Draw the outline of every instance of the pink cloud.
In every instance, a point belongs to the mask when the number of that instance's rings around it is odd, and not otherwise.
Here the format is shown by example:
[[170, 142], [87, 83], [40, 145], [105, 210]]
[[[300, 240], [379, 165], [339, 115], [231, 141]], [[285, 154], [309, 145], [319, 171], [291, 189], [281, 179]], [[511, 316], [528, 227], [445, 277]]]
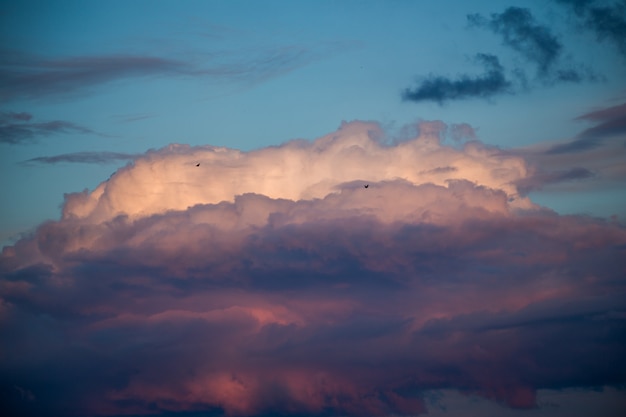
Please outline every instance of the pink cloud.
[[[501, 191], [514, 198], [517, 193], [513, 183], [527, 174], [524, 159], [506, 155], [475, 142], [467, 143], [462, 151], [442, 145], [432, 129], [422, 126], [422, 135], [395, 145], [387, 145], [378, 138], [384, 135], [380, 127], [375, 123], [354, 122], [343, 125], [338, 131], [311, 142], [294, 141], [278, 146], [247, 152], [224, 148], [173, 145], [158, 151], [150, 152], [127, 167], [122, 169], [92, 192], [69, 195], [63, 209], [64, 217], [88, 218], [93, 222], [107, 220], [121, 214], [136, 218], [173, 210], [183, 210], [198, 204], [211, 204], [233, 200], [238, 194], [255, 193], [275, 199], [304, 200], [322, 198], [337, 191], [347, 184], [403, 180], [415, 185], [427, 184], [444, 185], [450, 180], [465, 180]], [[529, 201], [521, 199], [515, 204], [528, 208]]]
[[[515, 197], [514, 178], [524, 178], [524, 161], [470, 142], [461, 150], [446, 147], [431, 135], [393, 145], [366, 133], [376, 126], [357, 122], [311, 143], [296, 142], [248, 153], [225, 149], [176, 147], [150, 152], [134, 165], [122, 169], [94, 191], [67, 196], [62, 220], [41, 225], [33, 235], [4, 250], [0, 259], [0, 337], [9, 341], [0, 348], [0, 392], [17, 415], [119, 415], [202, 411], [233, 416], [274, 414], [413, 415], [428, 412], [423, 393], [443, 389], [478, 395], [513, 408], [537, 407], [537, 390], [624, 384], [624, 339], [626, 230], [618, 224], [580, 216], [562, 216]], [[13, 385], [29, 391], [36, 400], [24, 402]]]

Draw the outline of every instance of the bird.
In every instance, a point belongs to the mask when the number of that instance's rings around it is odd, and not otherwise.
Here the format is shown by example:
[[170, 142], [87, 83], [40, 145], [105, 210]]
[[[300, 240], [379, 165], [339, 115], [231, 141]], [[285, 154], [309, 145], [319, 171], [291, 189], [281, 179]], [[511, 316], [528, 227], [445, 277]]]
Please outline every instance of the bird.
[[365, 187], [363, 188], [368, 188], [369, 186], [369, 184], [367, 184], [363, 186]]
[[197, 162], [196, 167], [199, 167], [200, 165], [200, 163], [198, 163]]

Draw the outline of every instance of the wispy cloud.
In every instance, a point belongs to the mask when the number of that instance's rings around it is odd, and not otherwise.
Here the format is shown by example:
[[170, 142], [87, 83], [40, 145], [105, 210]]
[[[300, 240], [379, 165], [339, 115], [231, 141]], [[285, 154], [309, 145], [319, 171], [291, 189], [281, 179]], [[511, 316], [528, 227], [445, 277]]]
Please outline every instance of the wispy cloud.
[[438, 76], [432, 75], [420, 81], [417, 87], [405, 89], [401, 97], [406, 101], [412, 101], [416, 102], [425, 101], [434, 101], [441, 104], [449, 100], [455, 100], [473, 98], [487, 98], [503, 93], [510, 92], [511, 83], [506, 79], [503, 68], [500, 64], [498, 59], [495, 55], [481, 54], [476, 54], [476, 61], [483, 65], [485, 73], [478, 76], [461, 75], [455, 79], [442, 76]]
[[123, 123], [130, 123], [155, 117], [155, 114], [145, 114], [141, 113], [143, 114], [123, 114], [113, 115], [112, 117], [116, 122]]
[[85, 56], [61, 58], [49, 58], [12, 51], [2, 51], [0, 62], [0, 98], [7, 100], [21, 97], [26, 98], [34, 98], [50, 96], [65, 96], [75, 94], [91, 87], [118, 79], [152, 75], [180, 74], [188, 70], [188, 65], [178, 61], [152, 56], [126, 55], [92, 56]]
[[529, 177], [524, 160], [472, 140], [459, 149], [442, 144], [429, 124], [419, 137], [394, 143], [373, 123], [352, 123], [313, 142], [296, 141], [247, 153], [223, 148], [172, 146], [145, 154], [93, 190], [66, 196], [63, 219], [41, 225], [34, 234], [5, 249], [0, 257], [0, 336], [4, 341], [0, 358], [0, 392], [11, 412], [43, 416], [63, 414], [100, 415], [203, 412], [234, 416], [295, 415], [416, 415], [428, 411], [422, 392], [438, 388], [475, 394], [516, 409], [537, 408], [536, 390], [625, 384], [626, 289], [623, 277], [626, 231], [619, 225], [584, 217], [563, 215], [510, 199], [518, 190], [510, 183]]
[[521, 195], [526, 195], [531, 191], [539, 190], [548, 185], [566, 182], [570, 182], [574, 180], [585, 180], [593, 177], [594, 173], [587, 169], [582, 167], [575, 167], [570, 169], [564, 170], [541, 171], [533, 174], [533, 175], [518, 181], [516, 183]]
[[536, 65], [539, 76], [546, 77], [555, 69], [563, 51], [563, 46], [547, 25], [538, 24], [529, 9], [514, 7], [510, 7], [501, 13], [494, 13], [488, 18], [475, 14], [468, 16], [468, 21], [474, 26], [487, 28], [502, 37], [504, 44], [518, 52], [528, 61]]
[[20, 144], [35, 141], [37, 138], [62, 133], [79, 133], [104, 136], [90, 129], [71, 122], [58, 120], [43, 122], [31, 122], [33, 116], [28, 113], [0, 112], [0, 143], [13, 144]]
[[107, 55], [63, 57], [48, 58], [17, 51], [5, 50], [0, 55], [0, 98], [6, 101], [18, 98], [30, 99], [56, 97], [69, 97], [90, 92], [93, 88], [113, 81], [142, 77], [189, 77], [249, 84], [255, 84], [294, 70], [346, 47], [345, 43], [337, 42], [312, 46], [298, 45], [285, 45], [278, 47], [257, 48], [253, 50], [211, 52], [199, 53], [190, 58], [175, 59], [152, 55]]
[[617, 187], [626, 180], [626, 170], [623, 161], [626, 156], [626, 104], [621, 104], [586, 113], [575, 119], [590, 122], [595, 125], [585, 129], [571, 139], [554, 144], [537, 144], [524, 149], [508, 149], [506, 153], [523, 157], [529, 164], [529, 176], [515, 181], [522, 195], [534, 190], [566, 188], [574, 185], [579, 189], [603, 188], [610, 184]]
[[623, 139], [626, 134], [626, 103], [623, 104], [599, 110], [582, 115], [577, 118], [579, 120], [587, 120], [599, 123], [594, 126], [583, 131], [572, 141], [553, 146], [548, 152], [553, 154], [579, 152], [591, 149], [600, 146], [604, 140], [613, 137], [617, 137]]
[[126, 160], [132, 160], [139, 156], [138, 154], [131, 154], [114, 152], [100, 151], [90, 151], [88, 152], [79, 152], [63, 154], [52, 156], [43, 156], [34, 158], [24, 161], [24, 163], [57, 164], [55, 163], [79, 163], [104, 164]]

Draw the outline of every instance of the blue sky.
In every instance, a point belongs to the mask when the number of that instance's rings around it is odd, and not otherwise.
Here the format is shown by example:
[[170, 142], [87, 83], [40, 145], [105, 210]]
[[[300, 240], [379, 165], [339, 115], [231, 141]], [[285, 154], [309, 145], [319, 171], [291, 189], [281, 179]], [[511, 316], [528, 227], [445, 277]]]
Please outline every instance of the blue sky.
[[622, 0], [435, 1], [6, 1], [0, 0], [0, 274], [0, 339], [9, 341], [0, 353], [0, 394], [18, 415], [268, 415], [352, 416], [474, 413], [530, 416], [623, 415], [626, 367], [624, 266], [626, 239], [626, 3]]
[[[128, 160], [93, 163], [23, 163], [31, 159], [80, 152], [110, 152], [136, 154], [171, 143], [208, 144], [248, 150], [281, 143], [294, 138], [314, 139], [336, 129], [341, 121], [364, 120], [380, 122], [392, 131], [424, 119], [472, 125], [483, 142], [504, 148], [515, 148], [543, 142], [569, 140], [588, 125], [575, 117], [619, 103], [625, 94], [624, 57], [608, 38], [599, 42], [592, 30], [580, 30], [572, 12], [562, 4], [529, 1], [518, 4], [531, 10], [536, 24], [545, 25], [562, 45], [561, 61], [594, 73], [595, 78], [575, 83], [554, 83], [536, 79], [536, 69], [529, 59], [503, 43], [502, 37], [488, 28], [472, 26], [466, 16], [477, 13], [486, 18], [505, 9], [501, 2], [378, 2], [356, 1], [334, 2], [224, 2], [100, 2], [3, 2], [0, 18], [6, 71], [20, 71], [25, 67], [6, 67], [11, 60], [35, 60], [29, 71], [47, 71], [37, 67], [47, 61], [69, 62], [85, 58], [93, 77], [81, 78], [77, 67], [74, 81], [42, 78], [37, 86], [14, 88], [6, 75], [2, 88], [2, 112], [30, 113], [30, 123], [67, 122], [79, 128], [53, 129], [17, 143], [1, 142], [4, 196], [1, 231], [3, 241], [44, 221], [57, 218], [63, 193], [92, 189]], [[518, 68], [526, 73], [528, 87], [485, 98], [414, 102], [402, 100], [401, 92], [431, 74], [453, 78], [483, 72], [475, 57], [479, 52], [497, 55], [508, 74]], [[612, 190], [599, 196], [565, 193], [537, 196], [540, 202], [561, 211], [623, 215], [624, 200]], [[152, 59], [156, 62], [134, 62], [130, 60]], [[106, 65], [120, 66], [107, 72]]]

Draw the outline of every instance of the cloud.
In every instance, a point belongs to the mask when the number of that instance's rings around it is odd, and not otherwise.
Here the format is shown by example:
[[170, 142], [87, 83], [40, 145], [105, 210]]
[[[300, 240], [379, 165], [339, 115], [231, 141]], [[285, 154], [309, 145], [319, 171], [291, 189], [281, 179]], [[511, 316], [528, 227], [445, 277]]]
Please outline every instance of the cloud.
[[277, 47], [261, 48], [256, 47], [252, 50], [234, 51], [222, 55], [214, 62], [204, 63], [193, 71], [193, 75], [204, 76], [221, 80], [226, 79], [232, 81], [250, 84], [254, 84], [266, 81], [277, 76], [293, 71], [321, 58], [345, 49], [357, 46], [348, 42], [335, 42], [333, 43], [325, 43], [314, 46], [298, 45], [285, 45]]
[[0, 112], [0, 143], [13, 144], [19, 144], [35, 140], [39, 137], [62, 133], [77, 133], [102, 135], [88, 128], [66, 121], [59, 120], [44, 122], [31, 123], [32, 115], [28, 113]]
[[[517, 7], [510, 7], [501, 13], [493, 13], [489, 19], [477, 14], [468, 15], [468, 20], [472, 26], [487, 28], [502, 37], [503, 44], [511, 48], [523, 56], [526, 62], [532, 62], [537, 68], [537, 77], [551, 83], [562, 82], [580, 82], [588, 78], [594, 78], [588, 71], [584, 71], [573, 67], [567, 68], [562, 67], [563, 44], [547, 25], [542, 25], [537, 22], [529, 9]], [[523, 72], [518, 67], [517, 72]]]
[[547, 26], [543, 26], [536, 23], [529, 9], [514, 7], [510, 7], [500, 14], [494, 13], [489, 20], [478, 14], [468, 15], [468, 20], [472, 25], [489, 28], [495, 33], [502, 36], [504, 44], [512, 48], [537, 65], [540, 73], [545, 74], [553, 67], [562, 51], [563, 46]]
[[52, 59], [13, 51], [3, 51], [0, 74], [0, 97], [5, 100], [9, 100], [17, 98], [36, 98], [50, 96], [64, 96], [74, 94], [86, 88], [123, 78], [153, 75], [180, 74], [187, 69], [187, 65], [177, 61], [158, 57], [133, 55], [83, 56]]
[[594, 173], [587, 169], [582, 167], [575, 167], [570, 169], [564, 170], [537, 172], [532, 176], [522, 179], [516, 183], [522, 195], [527, 195], [529, 191], [542, 189], [543, 187], [547, 185], [578, 180], [584, 180], [594, 177]]
[[28, 113], [24, 112], [0, 112], [0, 120], [2, 123], [6, 123], [12, 121], [19, 121], [26, 122], [32, 119], [32, 115]]
[[41, 225], [34, 234], [3, 250], [0, 260], [0, 336], [5, 342], [0, 349], [0, 395], [14, 415], [119, 415], [198, 412], [228, 416], [299, 415], [415, 415], [427, 412], [425, 391], [447, 389], [481, 396], [513, 408], [537, 408], [536, 390], [624, 384], [626, 312], [624, 273], [626, 230], [618, 224], [577, 216], [560, 216], [517, 197], [515, 182], [530, 176], [524, 160], [472, 140], [457, 148], [446, 146], [439, 140], [440, 122], [422, 125], [420, 136], [395, 143], [374, 123], [354, 122], [312, 142], [298, 141], [248, 152], [222, 148], [175, 145], [140, 156], [93, 191], [66, 196], [62, 219]]
[[571, 139], [554, 144], [541, 144], [522, 149], [506, 150], [508, 154], [522, 157], [528, 164], [528, 175], [515, 182], [523, 195], [533, 190], [550, 189], [554, 190], [567, 188], [586, 189], [613, 187], [622, 187], [626, 177], [626, 171], [622, 162], [626, 155], [626, 105], [620, 104], [592, 111], [577, 117], [576, 120], [591, 122], [592, 126], [585, 129]]
[[475, 129], [470, 125], [466, 123], [462, 123], [458, 124], [452, 124], [450, 130], [451, 139], [457, 142], [460, 142], [464, 140], [477, 140], [478, 138]]
[[20, 98], [33, 99], [56, 97], [66, 97], [86, 93], [98, 86], [115, 81], [141, 77], [189, 77], [220, 81], [226, 81], [248, 84], [255, 84], [294, 70], [322, 57], [353, 45], [338, 42], [311, 46], [299, 45], [287, 45], [279, 47], [256, 48], [252, 50], [209, 52], [205, 51], [190, 53], [194, 58], [184, 57], [177, 59], [159, 56], [119, 54], [49, 58], [12, 50], [4, 50], [0, 57], [0, 99], [11, 100]]
[[623, 139], [626, 134], [626, 103], [599, 110], [579, 116], [577, 120], [587, 120], [599, 123], [595, 126], [587, 129], [582, 132], [572, 141], [554, 146], [546, 152], [553, 154], [568, 153], [585, 151], [600, 146], [604, 140], [614, 137]]
[[134, 122], [151, 118], [155, 116], [155, 114], [118, 114], [111, 117], [117, 122], [120, 123], [130, 123]]
[[572, 9], [577, 17], [582, 20], [584, 27], [596, 34], [598, 40], [610, 40], [622, 55], [626, 57], [626, 5], [622, 2], [618, 1], [601, 5], [596, 5], [597, 2], [592, 0], [557, 0], [557, 2], [567, 5]]
[[[517, 190], [510, 184], [525, 175], [525, 163], [521, 158], [498, 156], [499, 151], [475, 142], [467, 142], [462, 150], [456, 150], [440, 144], [439, 132], [446, 127], [441, 123], [426, 122], [419, 124], [420, 138], [402, 141], [394, 146], [384, 143], [385, 134], [376, 123], [353, 122], [345, 124], [336, 132], [312, 142], [292, 141], [282, 145], [249, 152], [208, 146], [193, 148], [186, 145], [172, 145], [161, 150], [148, 152], [145, 157], [137, 159], [133, 165], [120, 170], [110, 180], [99, 185], [93, 192], [76, 194], [69, 197], [64, 209], [64, 217], [94, 218], [99, 220], [110, 219], [122, 213], [134, 217], [160, 213], [171, 209], [183, 210], [194, 205], [234, 200], [235, 196], [247, 193], [261, 194], [272, 198], [296, 200], [322, 198], [351, 184], [371, 183], [399, 179], [415, 183], [431, 183], [445, 186], [448, 181], [462, 179], [512, 194]], [[427, 172], [437, 167], [455, 167], [456, 171], [445, 173]]]
[[122, 160], [133, 160], [140, 155], [114, 152], [98, 151], [94, 151], [92, 152], [77, 152], [45, 157], [36, 157], [23, 162], [28, 163], [35, 163], [52, 164], [68, 162], [69, 163], [87, 163], [104, 164]]
[[503, 69], [496, 56], [487, 54], [477, 54], [475, 59], [485, 67], [485, 73], [479, 76], [462, 75], [455, 79], [439, 76], [432, 75], [421, 81], [417, 87], [405, 89], [402, 95], [403, 100], [416, 102], [425, 101], [434, 101], [440, 104], [450, 100], [455, 100], [473, 98], [488, 98], [500, 94], [510, 92], [511, 83], [506, 78]]
[[524, 66], [509, 67], [509, 78], [506, 72], [507, 65], [502, 64], [499, 57], [493, 54], [478, 53], [474, 57], [485, 67], [485, 73], [480, 76], [461, 75], [455, 79], [440, 75], [431, 75], [422, 79], [417, 87], [404, 89], [402, 99], [409, 101], [434, 101], [441, 104], [447, 101], [474, 98], [488, 98], [502, 94], [514, 94], [533, 87], [538, 83], [545, 86], [561, 83], [579, 83], [585, 81], [593, 81], [599, 78], [591, 69], [576, 63], [564, 55], [565, 46], [548, 25], [543, 25], [537, 21], [529, 9], [517, 7], [509, 7], [501, 13], [492, 13], [489, 18], [475, 13], [466, 16], [471, 27], [485, 28], [500, 36], [504, 45], [512, 49], [524, 58], [524, 62], [532, 65], [536, 68], [534, 80], [529, 81]]

